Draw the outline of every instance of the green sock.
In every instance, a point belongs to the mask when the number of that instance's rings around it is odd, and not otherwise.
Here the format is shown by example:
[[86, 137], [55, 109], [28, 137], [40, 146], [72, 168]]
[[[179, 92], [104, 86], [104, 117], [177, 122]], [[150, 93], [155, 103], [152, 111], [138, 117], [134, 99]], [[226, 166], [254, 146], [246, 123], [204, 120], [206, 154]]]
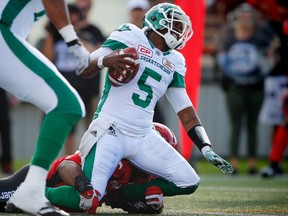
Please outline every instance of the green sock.
[[66, 114], [55, 112], [51, 112], [45, 116], [45, 118], [41, 126], [39, 136], [37, 141], [37, 145], [35, 153], [33, 158], [31, 164], [36, 165], [48, 170], [50, 166], [53, 161], [58, 155], [61, 149], [64, 144], [67, 137], [75, 123], [80, 119], [81, 115], [71, 114]]
[[53, 204], [60, 207], [64, 208], [68, 208], [74, 211], [82, 211], [79, 207], [80, 199], [80, 195], [74, 187], [68, 186], [61, 186], [54, 188], [46, 187], [46, 196], [49, 201]]
[[147, 188], [151, 186], [158, 186], [162, 191], [164, 196], [171, 196], [189, 194], [193, 193], [198, 187], [199, 184], [185, 188], [177, 187], [174, 183], [166, 181], [162, 179], [153, 179], [149, 181], [142, 184], [129, 184], [122, 188], [121, 193], [123, 193], [126, 198], [131, 201], [136, 201], [145, 197], [145, 193]]

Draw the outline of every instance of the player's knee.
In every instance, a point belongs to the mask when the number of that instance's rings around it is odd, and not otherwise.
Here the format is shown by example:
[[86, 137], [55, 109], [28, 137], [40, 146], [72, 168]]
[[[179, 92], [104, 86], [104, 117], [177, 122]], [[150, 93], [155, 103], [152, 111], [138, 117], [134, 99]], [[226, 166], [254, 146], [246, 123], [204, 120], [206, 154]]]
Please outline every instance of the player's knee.
[[173, 195], [188, 195], [194, 193], [197, 189], [199, 185], [199, 182], [196, 182], [198, 183], [189, 186], [183, 187], [177, 186], [177, 189], [175, 191], [177, 192]]
[[190, 186], [186, 188], [188, 194], [190, 194], [194, 193], [197, 189], [199, 185], [199, 181], [197, 184]]
[[76, 119], [77, 122], [81, 117], [84, 117], [86, 113], [85, 111], [85, 107], [81, 99], [72, 98], [75, 100], [68, 100], [70, 101], [64, 100], [60, 101], [56, 108], [51, 111], [50, 113], [56, 113], [61, 114], [64, 116], [69, 116]]
[[77, 92], [74, 92], [67, 88], [65, 89], [63, 89], [63, 94], [58, 94], [57, 97], [58, 97], [57, 104], [51, 112], [57, 113], [61, 113], [65, 115], [73, 115], [77, 118], [78, 115], [78, 120], [82, 117], [84, 117], [86, 113], [85, 108], [85, 106], [81, 98], [80, 97]]

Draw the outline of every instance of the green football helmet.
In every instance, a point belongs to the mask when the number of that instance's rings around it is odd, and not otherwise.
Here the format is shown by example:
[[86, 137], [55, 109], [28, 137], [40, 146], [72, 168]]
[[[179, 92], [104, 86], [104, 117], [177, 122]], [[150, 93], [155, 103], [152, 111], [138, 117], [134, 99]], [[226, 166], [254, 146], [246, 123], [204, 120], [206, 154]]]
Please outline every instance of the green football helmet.
[[[147, 11], [144, 17], [142, 22], [142, 26], [144, 30], [152, 30], [165, 39], [167, 46], [171, 49], [181, 49], [185, 46], [187, 41], [191, 38], [193, 34], [192, 25], [190, 19], [180, 7], [176, 5], [168, 3], [161, 3], [163, 4], [158, 4]], [[162, 30], [166, 29], [168, 30], [164, 34]]]

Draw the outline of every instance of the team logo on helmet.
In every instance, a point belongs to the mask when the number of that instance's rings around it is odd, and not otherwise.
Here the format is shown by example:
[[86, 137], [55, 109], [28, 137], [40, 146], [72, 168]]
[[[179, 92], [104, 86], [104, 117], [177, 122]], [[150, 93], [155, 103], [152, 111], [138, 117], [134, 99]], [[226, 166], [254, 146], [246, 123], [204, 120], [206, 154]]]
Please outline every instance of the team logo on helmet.
[[[157, 5], [153, 7], [148, 11], [146, 13], [143, 19], [142, 26], [145, 30], [152, 30], [162, 37], [163, 37], [167, 45], [171, 49], [181, 49], [185, 46], [187, 41], [191, 38], [193, 34], [192, 25], [190, 19], [180, 7], [176, 5], [168, 3], [163, 3]], [[167, 31], [161, 31], [166, 30]]]

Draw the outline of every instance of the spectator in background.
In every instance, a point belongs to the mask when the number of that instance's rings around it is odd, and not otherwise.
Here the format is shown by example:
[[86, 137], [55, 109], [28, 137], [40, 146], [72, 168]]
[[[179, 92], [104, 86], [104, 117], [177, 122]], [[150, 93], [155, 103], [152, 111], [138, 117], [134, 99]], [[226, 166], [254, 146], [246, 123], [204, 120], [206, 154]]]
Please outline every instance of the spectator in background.
[[221, 43], [222, 47], [218, 47], [218, 52], [217, 57], [218, 63], [223, 73], [222, 85], [226, 95], [226, 99], [231, 126], [230, 149], [231, 147], [231, 162], [236, 174], [238, 169], [239, 157], [239, 144], [242, 125], [244, 122], [247, 133], [248, 167], [248, 174], [257, 174], [256, 164], [257, 142], [257, 128], [258, 116], [261, 106], [264, 94], [263, 87], [263, 82], [266, 74], [269, 73], [274, 61], [267, 58], [267, 54], [270, 43], [273, 34], [263, 34], [267, 29], [260, 25], [257, 11], [248, 4], [244, 3], [237, 7], [229, 17], [232, 28], [227, 27], [224, 39]]
[[139, 28], [142, 28], [142, 21], [145, 14], [150, 7], [149, 2], [148, 0], [129, 0], [129, 1], [127, 6], [129, 11], [130, 21], [128, 21], [135, 25]]
[[[94, 109], [96, 109], [96, 105], [98, 102], [99, 96], [100, 78], [99, 74], [90, 79], [80, 79], [75, 73], [76, 68], [76, 64], [75, 57], [69, 52], [65, 43], [62, 38], [53, 25], [49, 23], [46, 29], [48, 34], [46, 38], [44, 39], [43, 44], [41, 51], [46, 57], [54, 63], [60, 72], [67, 80], [77, 91], [82, 99], [85, 105], [86, 111], [86, 115], [84, 119], [85, 130], [87, 129], [90, 122], [92, 118]], [[103, 42], [104, 38], [100, 30], [92, 25], [88, 24], [83, 25], [83, 20], [87, 18], [87, 14], [83, 15], [88, 12], [88, 8], [80, 9], [77, 5], [71, 4], [68, 5], [70, 16], [71, 21], [83, 45], [90, 51], [97, 49]], [[76, 127], [74, 127], [68, 137], [65, 146], [65, 154], [72, 154], [75, 152], [76, 134]]]
[[287, 119], [288, 113], [287, 97], [288, 73], [288, 0], [277, 0], [273, 1], [267, 0], [249, 0], [249, 2], [259, 9], [263, 15], [267, 17], [274, 31], [278, 36], [280, 40], [277, 52], [279, 59], [266, 81], [266, 100], [262, 107], [261, 118], [264, 123], [268, 123], [274, 127], [272, 138], [272, 143], [273, 143], [269, 158], [270, 164], [261, 171], [261, 175], [264, 177], [273, 177], [282, 174], [283, 170], [280, 165], [286, 148], [288, 143]]
[[7, 95], [6, 91], [1, 88], [0, 89], [0, 127], [1, 145], [2, 149], [1, 150], [1, 157], [0, 159], [2, 172], [6, 174], [10, 174], [13, 173], [12, 164], [12, 155], [11, 151], [12, 145], [11, 138], [11, 134], [10, 113], [10, 108], [9, 99]]
[[82, 17], [79, 23], [79, 33], [86, 42], [88, 42], [94, 46], [94, 50], [100, 47], [105, 40], [106, 39], [103, 34], [101, 30], [96, 26], [95, 25], [90, 23], [88, 17], [89, 13], [91, 9], [92, 4], [92, 0], [77, 0], [76, 3], [76, 4], [81, 11], [82, 15]]

